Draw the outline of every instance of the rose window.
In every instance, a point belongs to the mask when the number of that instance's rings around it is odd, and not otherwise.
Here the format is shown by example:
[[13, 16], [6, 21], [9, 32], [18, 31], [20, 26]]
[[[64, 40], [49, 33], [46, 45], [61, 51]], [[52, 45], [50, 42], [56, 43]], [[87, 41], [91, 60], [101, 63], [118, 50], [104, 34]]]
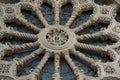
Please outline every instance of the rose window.
[[120, 11], [119, 1], [109, 0], [20, 0], [16, 0], [16, 2], [13, 0], [2, 0], [0, 4], [0, 60], [1, 58], [0, 65], [0, 80], [120, 80], [120, 22], [120, 15], [119, 9]]

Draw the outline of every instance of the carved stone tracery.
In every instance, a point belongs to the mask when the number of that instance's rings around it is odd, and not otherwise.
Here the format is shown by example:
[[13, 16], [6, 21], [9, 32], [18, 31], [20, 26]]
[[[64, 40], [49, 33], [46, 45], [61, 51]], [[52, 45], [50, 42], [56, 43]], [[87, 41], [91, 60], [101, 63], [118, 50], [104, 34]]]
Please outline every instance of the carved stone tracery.
[[51, 30], [47, 33], [46, 38], [48, 42], [52, 45], [59, 46], [63, 45], [68, 41], [69, 37], [67, 33], [68, 32], [63, 31], [65, 30], [59, 29], [54, 29], [52, 30]]
[[[39, 76], [41, 73], [44, 66], [49, 59], [50, 58], [54, 58], [54, 70], [53, 77], [52, 75], [53, 80], [62, 80], [62, 78], [60, 74], [60, 62], [61, 58], [64, 58], [68, 64], [75, 76], [75, 80], [103, 80], [108, 79], [108, 77], [112, 76], [113, 80], [115, 78], [119, 79], [120, 75], [119, 71], [120, 71], [119, 51], [116, 51], [120, 45], [120, 31], [119, 27], [120, 23], [119, 23], [115, 20], [115, 16], [117, 11], [119, 7], [117, 3], [113, 3], [110, 5], [106, 5], [102, 6], [97, 4], [92, 0], [22, 0], [18, 3], [14, 4], [6, 4], [6, 5], [1, 3], [0, 8], [0, 41], [4, 38], [30, 41], [32, 43], [25, 43], [21, 45], [4, 44], [0, 44], [0, 79], [19, 80], [39, 80]], [[40, 55], [43, 54], [45, 54], [44, 55], [39, 63], [36, 67], [36, 68], [31, 71], [29, 75], [20, 77], [16, 76], [18, 72], [16, 71], [23, 70], [21, 69], [25, 66], [24, 63]], [[95, 52], [99, 52], [98, 56], [99, 55], [103, 57], [109, 56], [110, 57], [112, 61], [112, 65], [110, 66], [104, 66], [104, 63], [100, 62], [97, 62], [91, 58], [88, 57], [83, 53], [76, 49], [80, 48], [93, 51]], [[90, 77], [85, 75], [83, 71], [80, 71], [78, 67], [75, 64], [70, 55], [74, 55], [86, 62], [84, 64], [91, 68], [92, 70], [96, 72], [97, 76], [98, 77]], [[53, 6], [54, 12], [55, 17], [54, 18], [55, 22], [54, 25], [50, 25], [44, 17], [41, 10], [41, 5], [45, 2]], [[60, 25], [60, 15], [61, 7], [67, 3], [71, 3], [73, 6], [73, 11], [70, 18], [69, 19], [65, 25]], [[36, 48], [37, 46], [37, 50], [34, 51], [30, 54], [21, 58], [16, 58], [12, 61], [11, 62], [2, 60], [6, 55], [12, 55], [15, 51], [24, 50], [30, 48]], [[21, 12], [22, 9], [29, 10], [37, 16], [40, 21], [44, 26], [44, 28], [39, 28], [25, 19]], [[90, 16], [89, 20], [85, 22], [77, 27], [72, 29], [71, 26], [78, 16], [85, 10], [90, 10], [92, 9], [94, 13]], [[110, 24], [107, 29], [106, 28], [100, 30], [102, 31], [94, 33], [82, 34], [78, 35], [77, 33], [80, 32], [91, 25], [96, 25], [100, 22]], [[80, 42], [81, 41], [92, 39], [97, 39], [99, 38], [103, 40], [110, 38], [111, 40], [116, 41], [116, 43], [112, 45], [102, 46], [103, 47]], [[14, 22], [18, 24], [21, 24], [28, 29], [32, 30], [35, 34], [26, 33], [15, 31], [16, 30], [10, 28], [5, 25], [6, 22]], [[106, 62], [105, 64], [107, 65], [111, 64]]]

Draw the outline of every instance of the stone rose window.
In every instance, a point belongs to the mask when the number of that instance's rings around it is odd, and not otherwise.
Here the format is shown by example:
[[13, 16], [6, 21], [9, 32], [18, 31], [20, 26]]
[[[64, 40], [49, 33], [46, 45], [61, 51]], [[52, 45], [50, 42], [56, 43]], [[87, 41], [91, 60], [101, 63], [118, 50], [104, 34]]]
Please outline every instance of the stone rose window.
[[120, 80], [120, 8], [119, 1], [115, 0], [1, 0], [0, 3], [0, 60], [1, 58], [0, 65], [0, 80]]

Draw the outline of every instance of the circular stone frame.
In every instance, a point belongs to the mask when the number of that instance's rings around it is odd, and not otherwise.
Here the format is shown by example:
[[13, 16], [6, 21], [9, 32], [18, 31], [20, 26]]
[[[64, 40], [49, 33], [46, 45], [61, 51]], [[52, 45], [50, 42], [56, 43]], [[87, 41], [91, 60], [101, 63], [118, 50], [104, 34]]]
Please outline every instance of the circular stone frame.
[[[53, 26], [47, 27], [49, 28], [42, 29], [40, 33], [38, 35], [39, 39], [37, 40], [40, 42], [41, 46], [44, 46], [42, 47], [46, 48], [46, 50], [49, 50], [57, 52], [67, 50], [71, 48], [75, 43], [76, 41], [75, 37], [76, 37], [74, 33], [71, 29], [66, 28], [65, 26], [58, 25], [56, 25], [60, 27]], [[59, 46], [50, 44], [46, 38], [47, 34], [52, 30], [54, 30], [55, 29], [60, 29], [64, 31], [64, 33], [65, 31], [68, 36], [68, 41], [66, 41], [66, 43], [62, 45]]]

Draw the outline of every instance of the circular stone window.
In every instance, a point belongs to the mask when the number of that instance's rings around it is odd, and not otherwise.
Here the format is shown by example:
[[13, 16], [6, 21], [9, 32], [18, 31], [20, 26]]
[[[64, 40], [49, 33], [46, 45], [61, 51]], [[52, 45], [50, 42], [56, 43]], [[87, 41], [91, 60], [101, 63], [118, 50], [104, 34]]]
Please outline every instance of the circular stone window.
[[[0, 60], [1, 58], [0, 65], [0, 79], [3, 80], [105, 80], [120, 79], [120, 39], [120, 31], [119, 6], [118, 2], [112, 0], [106, 1], [108, 0], [22, 0], [15, 4], [3, 4], [3, 0], [2, 0], [0, 4]], [[16, 0], [11, 0], [14, 2]]]

